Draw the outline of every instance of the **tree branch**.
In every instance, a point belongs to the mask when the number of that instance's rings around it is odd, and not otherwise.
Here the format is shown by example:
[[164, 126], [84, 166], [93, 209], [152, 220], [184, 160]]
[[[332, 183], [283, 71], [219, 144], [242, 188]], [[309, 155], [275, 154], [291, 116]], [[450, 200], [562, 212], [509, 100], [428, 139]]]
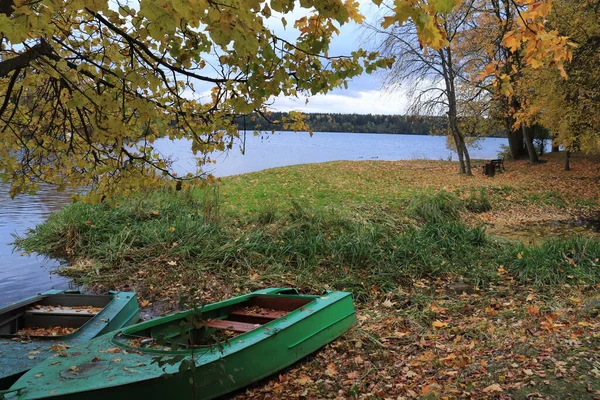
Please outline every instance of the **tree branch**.
[[48, 56], [52, 55], [53, 51], [52, 47], [43, 39], [39, 43], [15, 57], [0, 62], [0, 78], [4, 78], [13, 71], [27, 66], [34, 60], [43, 56]]

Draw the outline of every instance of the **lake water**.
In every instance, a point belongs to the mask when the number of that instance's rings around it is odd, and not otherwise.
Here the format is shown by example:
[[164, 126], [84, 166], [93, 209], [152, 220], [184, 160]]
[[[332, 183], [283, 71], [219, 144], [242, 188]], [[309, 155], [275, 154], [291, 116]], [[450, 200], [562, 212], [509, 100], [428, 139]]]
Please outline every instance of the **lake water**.
[[43, 221], [51, 213], [59, 210], [71, 200], [68, 194], [57, 192], [48, 187], [43, 187], [34, 195], [19, 195], [12, 200], [8, 194], [9, 186], [0, 182], [0, 305], [13, 302], [24, 297], [34, 295], [39, 292], [54, 288], [69, 288], [69, 281], [59, 276], [49, 274], [58, 265], [58, 261], [35, 255], [29, 256], [23, 255], [18, 251], [13, 252], [13, 248], [10, 244], [13, 240], [13, 234], [24, 234], [28, 228], [32, 228]]
[[[268, 133], [258, 136], [248, 133], [246, 137], [245, 155], [241, 153], [239, 144], [230, 151], [216, 156], [217, 164], [206, 169], [216, 176], [226, 176], [257, 171], [280, 166], [341, 160], [408, 160], [413, 159], [458, 160], [457, 155], [446, 147], [446, 138], [437, 136], [386, 134], [331, 133], [314, 133], [312, 137], [307, 133], [277, 132], [274, 134]], [[195, 162], [187, 141], [174, 141], [162, 140], [154, 145], [165, 155], [173, 155], [174, 169], [180, 174], [195, 170]], [[479, 141], [478, 146], [470, 149], [471, 159], [496, 159], [502, 145], [507, 144], [507, 140], [500, 138], [487, 138]]]
[[[208, 169], [216, 176], [227, 176], [287, 165], [342, 160], [401, 160], [412, 159], [457, 160], [456, 154], [446, 148], [446, 139], [442, 137], [411, 135], [328, 133], [316, 133], [311, 137], [306, 133], [282, 132], [257, 136], [247, 133], [244, 156], [239, 150], [239, 146], [228, 152], [215, 157], [218, 163]], [[70, 202], [70, 196], [43, 186], [36, 195], [20, 195], [13, 199], [8, 196], [8, 185], [0, 184], [0, 306], [51, 288], [69, 288], [69, 281], [50, 273], [59, 263], [54, 260], [47, 260], [37, 255], [23, 256], [18, 252], [13, 252], [13, 234], [24, 234], [26, 230], [44, 221], [47, 216]], [[180, 174], [195, 171], [195, 163], [186, 141], [173, 142], [164, 139], [155, 145], [164, 155], [173, 155], [174, 169]], [[506, 144], [506, 139], [488, 138], [480, 141], [480, 146], [470, 150], [471, 157], [482, 159], [496, 158], [501, 145]]]

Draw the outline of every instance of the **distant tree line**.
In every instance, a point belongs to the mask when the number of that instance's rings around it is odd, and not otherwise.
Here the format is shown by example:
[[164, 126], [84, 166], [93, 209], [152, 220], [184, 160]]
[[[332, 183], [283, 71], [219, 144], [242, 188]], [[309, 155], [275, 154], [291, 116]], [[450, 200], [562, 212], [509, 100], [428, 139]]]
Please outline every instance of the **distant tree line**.
[[[447, 126], [447, 118], [441, 116], [395, 115], [355, 114], [327, 113], [305, 113], [305, 120], [313, 132], [321, 132], [379, 133], [400, 134], [427, 134], [431, 132], [444, 131]], [[255, 114], [245, 117], [245, 126], [247, 130], [284, 130], [281, 123], [288, 114], [284, 112], [273, 112], [265, 117]], [[239, 129], [244, 129], [244, 118], [236, 118]]]

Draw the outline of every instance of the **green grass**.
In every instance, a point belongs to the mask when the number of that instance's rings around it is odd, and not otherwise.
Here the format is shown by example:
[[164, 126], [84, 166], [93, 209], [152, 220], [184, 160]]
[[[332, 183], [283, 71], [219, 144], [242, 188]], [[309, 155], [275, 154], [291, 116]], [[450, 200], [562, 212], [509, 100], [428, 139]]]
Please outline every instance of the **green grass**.
[[[417, 279], [429, 277], [451, 277], [484, 286], [495, 279], [497, 269], [503, 264], [519, 281], [546, 284], [565, 282], [599, 283], [598, 262], [594, 255], [600, 254], [600, 241], [592, 239], [551, 240], [539, 246], [513, 245], [491, 239], [482, 227], [469, 227], [460, 220], [464, 212], [480, 212], [490, 207], [485, 190], [473, 191], [464, 199], [450, 192], [406, 192], [403, 198], [388, 199], [385, 203], [361, 203], [356, 192], [345, 201], [333, 194], [326, 203], [313, 194], [310, 200], [295, 191], [283, 193], [282, 188], [286, 180], [276, 181], [277, 170], [260, 175], [270, 177], [274, 190], [269, 194], [265, 182], [249, 180], [246, 190], [234, 190], [226, 183], [220, 188], [211, 187], [187, 192], [158, 191], [123, 200], [115, 205], [77, 203], [67, 207], [15, 242], [25, 250], [76, 260], [85, 260], [84, 267], [64, 269], [63, 273], [73, 276], [81, 283], [110, 287], [126, 283], [151, 296], [169, 284], [193, 287], [209, 273], [238, 288], [250, 289], [271, 285], [288, 285], [315, 290], [332, 289], [353, 291], [359, 300], [368, 300], [374, 291], [392, 291]], [[230, 207], [233, 196], [241, 203], [236, 209]]]
[[566, 207], [567, 203], [564, 201], [559, 193], [555, 191], [548, 191], [550, 192], [538, 193], [528, 193], [524, 195], [524, 199], [528, 202], [535, 205], [539, 205], [552, 206], [560, 208]]
[[595, 239], [576, 236], [564, 239], [553, 238], [535, 246], [517, 245], [507, 250], [506, 259], [506, 264], [508, 268], [519, 280], [539, 284], [555, 284], [568, 282], [573, 283], [595, 283], [600, 282], [600, 241]]

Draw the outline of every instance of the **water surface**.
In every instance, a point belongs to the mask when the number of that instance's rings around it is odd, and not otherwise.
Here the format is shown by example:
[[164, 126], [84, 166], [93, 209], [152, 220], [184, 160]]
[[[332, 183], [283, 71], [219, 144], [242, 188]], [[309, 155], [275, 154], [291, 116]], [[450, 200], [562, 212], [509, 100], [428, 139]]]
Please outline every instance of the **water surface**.
[[28, 228], [32, 228], [44, 221], [49, 214], [59, 210], [70, 201], [70, 195], [63, 193], [59, 193], [47, 186], [42, 186], [36, 195], [18, 195], [12, 200], [8, 193], [9, 189], [8, 185], [0, 183], [0, 305], [13, 302], [49, 289], [58, 288], [64, 289], [69, 287], [69, 280], [49, 273], [59, 265], [58, 261], [50, 259], [37, 255], [23, 255], [18, 251], [13, 251], [13, 247], [10, 243], [14, 240], [13, 234], [23, 235]]

